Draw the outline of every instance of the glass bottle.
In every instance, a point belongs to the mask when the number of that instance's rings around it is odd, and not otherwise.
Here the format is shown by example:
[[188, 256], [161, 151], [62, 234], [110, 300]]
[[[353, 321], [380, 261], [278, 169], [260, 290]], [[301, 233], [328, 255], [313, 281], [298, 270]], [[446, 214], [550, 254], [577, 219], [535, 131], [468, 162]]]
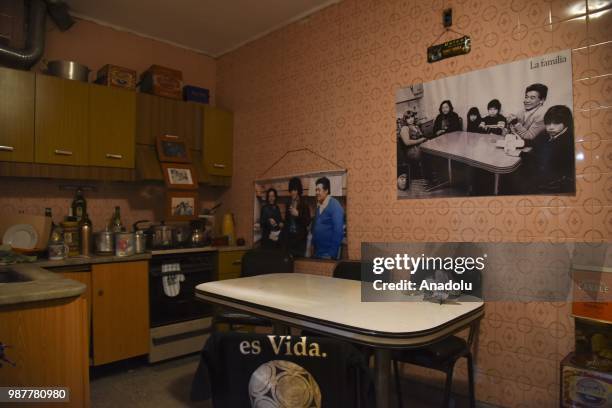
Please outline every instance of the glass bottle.
[[57, 235], [53, 235], [56, 228], [56, 224], [53, 221], [52, 213], [52, 209], [47, 207], [46, 209], [45, 207], [45, 217], [49, 218], [50, 224], [48, 242], [51, 242], [59, 240], [58, 234], [59, 230], [54, 233]]
[[49, 218], [51, 227], [52, 230], [55, 225], [53, 221], [52, 213], [52, 209], [47, 207], [46, 209], [45, 207], [45, 217]]
[[76, 217], [76, 220], [80, 222], [83, 216], [87, 211], [87, 206], [86, 201], [83, 195], [83, 192], [81, 188], [77, 188], [75, 197], [72, 203], [72, 215]]
[[121, 220], [120, 211], [120, 207], [116, 205], [115, 210], [115, 211], [112, 217], [109, 225], [109, 229], [115, 233], [124, 231], [123, 230], [123, 226]]

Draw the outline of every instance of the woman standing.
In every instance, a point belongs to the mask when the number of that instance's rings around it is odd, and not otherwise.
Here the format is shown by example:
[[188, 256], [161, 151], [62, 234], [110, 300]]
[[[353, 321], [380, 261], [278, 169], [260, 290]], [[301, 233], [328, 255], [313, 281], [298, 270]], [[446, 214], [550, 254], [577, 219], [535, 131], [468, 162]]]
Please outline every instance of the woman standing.
[[269, 248], [274, 248], [279, 246], [279, 242], [280, 232], [283, 226], [280, 209], [276, 203], [277, 197], [277, 191], [273, 188], [269, 188], [266, 192], [266, 204], [262, 207], [260, 215], [260, 222], [262, 234], [262, 246]]
[[304, 257], [306, 252], [308, 229], [311, 222], [311, 217], [309, 207], [302, 197], [303, 189], [301, 181], [297, 176], [290, 179], [288, 188], [291, 199], [290, 205], [286, 208], [285, 221], [287, 250], [294, 256]]

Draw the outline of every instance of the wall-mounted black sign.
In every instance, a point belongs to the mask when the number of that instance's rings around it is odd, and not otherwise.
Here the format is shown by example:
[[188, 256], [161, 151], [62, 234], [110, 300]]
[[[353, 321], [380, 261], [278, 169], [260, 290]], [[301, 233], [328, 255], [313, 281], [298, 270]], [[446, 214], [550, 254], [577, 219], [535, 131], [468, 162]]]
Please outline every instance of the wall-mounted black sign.
[[430, 46], [427, 51], [427, 58], [429, 64], [444, 59], [469, 53], [471, 49], [471, 40], [469, 36], [463, 36], [463, 37], [445, 42], [444, 43]]

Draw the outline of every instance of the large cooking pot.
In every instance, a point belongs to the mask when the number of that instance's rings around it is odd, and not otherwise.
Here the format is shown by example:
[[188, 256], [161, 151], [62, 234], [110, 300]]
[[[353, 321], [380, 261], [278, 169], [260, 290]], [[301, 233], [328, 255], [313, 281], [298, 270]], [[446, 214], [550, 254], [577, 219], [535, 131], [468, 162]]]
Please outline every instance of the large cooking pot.
[[173, 227], [167, 226], [163, 220], [159, 225], [152, 226], [153, 232], [153, 247], [158, 248], [171, 247], [173, 244]]
[[55, 60], [47, 62], [47, 68], [46, 73], [50, 75], [60, 77], [65, 79], [82, 81], [83, 82], [88, 82], [88, 79], [90, 70], [88, 67], [73, 61]]
[[102, 255], [110, 255], [114, 253], [114, 235], [112, 231], [106, 230], [100, 231], [95, 234], [95, 253]]

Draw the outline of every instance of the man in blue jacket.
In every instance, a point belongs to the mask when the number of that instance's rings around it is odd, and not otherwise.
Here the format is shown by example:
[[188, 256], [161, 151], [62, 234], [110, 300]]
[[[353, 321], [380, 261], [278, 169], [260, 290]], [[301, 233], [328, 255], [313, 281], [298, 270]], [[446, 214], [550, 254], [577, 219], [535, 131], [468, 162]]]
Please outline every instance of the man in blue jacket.
[[340, 246], [344, 236], [344, 210], [338, 200], [337, 200], [330, 195], [330, 180], [324, 176], [316, 180], [316, 186], [315, 190], [317, 201], [317, 207], [312, 228], [312, 243], [315, 249], [314, 253], [314, 257], [328, 259], [338, 259], [340, 251]]

